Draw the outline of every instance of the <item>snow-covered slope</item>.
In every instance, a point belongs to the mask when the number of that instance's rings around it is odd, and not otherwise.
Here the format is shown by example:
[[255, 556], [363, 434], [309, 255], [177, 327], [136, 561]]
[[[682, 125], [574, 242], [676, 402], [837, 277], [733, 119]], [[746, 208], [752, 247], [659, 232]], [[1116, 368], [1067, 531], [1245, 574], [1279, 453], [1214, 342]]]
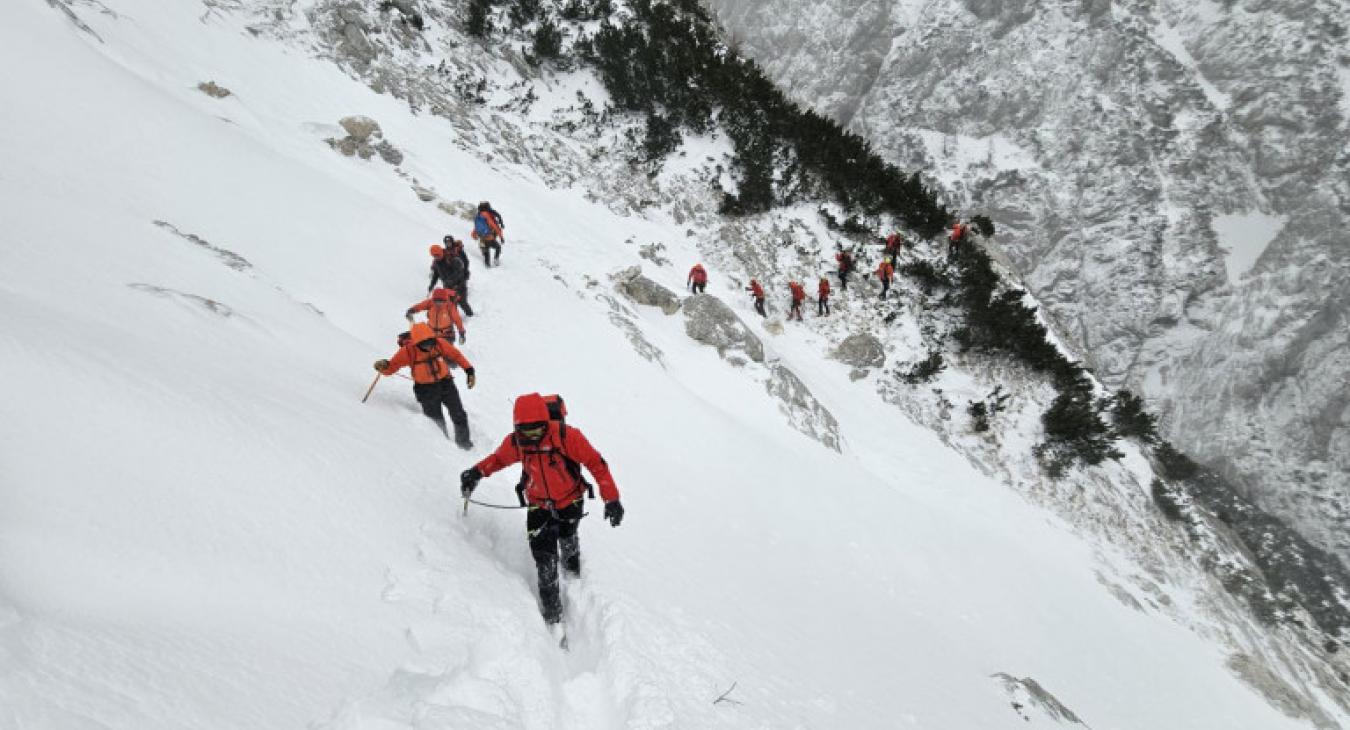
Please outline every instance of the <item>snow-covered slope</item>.
[[[608, 275], [634, 265], [674, 290], [694, 259], [717, 261], [711, 292], [752, 321], [735, 277], [811, 271], [819, 252], [763, 249], [751, 264], [686, 232], [707, 220], [714, 201], [675, 195], [697, 188], [698, 156], [719, 153], [710, 139], [656, 180], [573, 188], [566, 181], [623, 169], [620, 133], [551, 132], [578, 90], [599, 98], [597, 85], [582, 72], [526, 79], [541, 92], [535, 108], [469, 104], [434, 115], [370, 88], [327, 60], [334, 5], [124, 2], [111, 9], [94, 3], [6, 3], [0, 11], [0, 238], [0, 347], [8, 388], [0, 444], [0, 728], [1016, 727], [1087, 723], [1095, 727], [1333, 727], [1350, 721], [1343, 689], [1289, 629], [1259, 626], [1180, 549], [1148, 505], [1148, 468], [1136, 451], [1077, 499], [1097, 527], [1064, 519], [1075, 499], [1027, 496], [876, 395], [876, 382], [822, 356], [844, 328], [872, 321], [860, 299], [841, 302], [841, 322], [763, 331], [765, 362], [720, 355], [686, 336], [686, 318], [622, 299]], [[470, 462], [420, 416], [406, 381], [390, 377], [361, 405], [373, 359], [390, 354], [403, 310], [423, 294], [427, 245], [469, 226], [451, 210], [488, 198], [506, 215], [509, 237], [501, 269], [474, 269], [468, 345], [480, 384], [465, 394], [478, 455], [508, 431], [511, 400], [525, 391], [564, 392], [573, 418], [611, 462], [630, 514], [618, 530], [591, 516], [581, 529], [588, 575], [567, 589], [573, 651], [560, 654], [539, 622], [520, 513], [473, 508], [461, 515], [454, 476]], [[426, 55], [442, 54], [451, 71], [514, 83], [509, 64], [467, 45], [429, 12]], [[326, 143], [350, 113], [374, 117], [403, 161], [344, 157]], [[790, 210], [731, 230], [749, 248], [810, 213]], [[487, 480], [478, 495], [509, 505], [512, 477]], [[639, 213], [616, 189], [640, 198], [660, 186], [666, 202]], [[903, 333], [885, 333], [889, 359], [915, 356]], [[384, 16], [372, 6], [347, 6], [348, 25]], [[210, 79], [234, 93], [218, 99], [196, 88]], [[408, 48], [384, 62], [424, 65]], [[1158, 560], [1139, 557], [1150, 538]]]
[[1269, 3], [1260, 0], [1062, 3], [966, 0], [711, 0], [743, 53], [754, 58], [795, 97], [868, 137], [888, 159], [940, 178], [957, 208], [991, 214], [1001, 227], [997, 239], [1077, 348], [1106, 382], [1144, 393], [1163, 415], [1166, 436], [1242, 485], [1259, 503], [1350, 564], [1350, 342], [1345, 325], [1350, 299], [1350, 175], [1349, 3], [1344, 0]]

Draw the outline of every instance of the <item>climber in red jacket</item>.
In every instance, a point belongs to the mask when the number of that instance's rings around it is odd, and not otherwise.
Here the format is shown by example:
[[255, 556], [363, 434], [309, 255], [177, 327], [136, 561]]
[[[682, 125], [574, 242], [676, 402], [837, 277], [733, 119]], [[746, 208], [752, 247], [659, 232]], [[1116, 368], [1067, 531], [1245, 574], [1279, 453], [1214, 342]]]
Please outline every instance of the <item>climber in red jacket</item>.
[[763, 288], [756, 280], [752, 278], [747, 289], [752, 294], [755, 310], [763, 317], [767, 317], [765, 306], [765, 293]]
[[694, 293], [705, 293], [708, 275], [706, 270], [701, 263], [696, 263], [691, 269], [688, 275], [687, 282], [687, 287]]
[[889, 290], [894, 274], [894, 267], [889, 259], [883, 258], [878, 267], [875, 273], [882, 284], [881, 298], [885, 298]]
[[823, 276], [819, 279], [818, 288], [817, 311], [818, 317], [830, 314], [829, 299], [831, 289], [830, 284], [827, 278]]
[[578, 524], [584, 515], [583, 502], [585, 487], [580, 471], [582, 465], [595, 477], [604, 505], [604, 518], [617, 528], [624, 515], [619, 493], [606, 461], [577, 428], [551, 418], [547, 401], [537, 392], [516, 398], [513, 415], [514, 431], [506, 436], [496, 451], [461, 474], [461, 494], [468, 499], [480, 480], [516, 463], [521, 463], [527, 478], [524, 494], [529, 506], [526, 525], [531, 551], [536, 564], [542, 615], [547, 624], [557, 624], [562, 618], [562, 606], [559, 591], [559, 551], [563, 569], [577, 577], [581, 569]]
[[788, 318], [790, 320], [795, 319], [801, 322], [802, 318], [801, 307], [806, 298], [806, 293], [802, 284], [794, 280], [789, 282], [789, 287], [791, 294], [791, 300]]

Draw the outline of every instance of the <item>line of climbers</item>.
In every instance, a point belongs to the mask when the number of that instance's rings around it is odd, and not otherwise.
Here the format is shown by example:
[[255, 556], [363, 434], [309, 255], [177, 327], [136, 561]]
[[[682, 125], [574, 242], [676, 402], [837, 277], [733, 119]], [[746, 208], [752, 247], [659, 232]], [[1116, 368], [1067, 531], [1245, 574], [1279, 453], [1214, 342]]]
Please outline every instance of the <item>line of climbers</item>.
[[[896, 271], [896, 265], [906, 245], [904, 237], [896, 231], [885, 239], [882, 256], [875, 270], [871, 272], [881, 286], [879, 298], [886, 299], [893, 284]], [[841, 247], [835, 255], [836, 272], [841, 290], [846, 291], [850, 278], [856, 268], [856, 260], [853, 253]], [[802, 307], [808, 296], [805, 285], [795, 279], [788, 282], [789, 296], [788, 320], [803, 320]], [[948, 234], [947, 256], [949, 260], [954, 259], [958, 248], [969, 240], [970, 223], [954, 222]], [[822, 276], [817, 283], [817, 316], [827, 316], [831, 313], [829, 301], [833, 289], [828, 277]], [[766, 296], [764, 288], [755, 278], [751, 278], [746, 291], [750, 293], [755, 311], [762, 317], [768, 318], [765, 303]], [[706, 288], [708, 273], [702, 264], [696, 264], [689, 272], [687, 285], [694, 293], [702, 293]]]
[[[560, 396], [543, 396], [536, 392], [517, 396], [513, 410], [513, 428], [494, 452], [460, 474], [460, 490], [467, 504], [480, 480], [516, 463], [523, 465], [516, 491], [520, 505], [527, 509], [526, 530], [531, 553], [536, 564], [541, 611], [545, 623], [553, 627], [563, 619], [559, 586], [559, 568], [575, 578], [580, 576], [581, 562], [578, 526], [584, 515], [584, 498], [595, 494], [580, 470], [585, 467], [597, 481], [604, 506], [604, 518], [616, 528], [625, 516], [619, 492], [605, 460], [578, 429], [567, 424], [565, 404]], [[454, 432], [454, 444], [466, 450], [473, 448], [468, 419], [452, 374], [456, 366], [464, 371], [467, 388], [476, 386], [476, 369], [455, 343], [466, 344], [467, 332], [463, 318], [475, 315], [468, 301], [469, 260], [462, 241], [447, 234], [440, 245], [430, 246], [431, 272], [425, 299], [408, 307], [404, 314], [412, 326], [397, 337], [398, 350], [391, 358], [375, 361], [374, 368], [383, 376], [393, 375], [405, 367], [411, 368], [414, 395], [426, 416], [450, 439], [443, 411], [448, 412]], [[471, 235], [479, 244], [486, 268], [500, 263], [501, 248], [505, 241], [503, 218], [487, 201], [479, 204]], [[415, 322], [415, 315], [425, 311], [426, 322]]]

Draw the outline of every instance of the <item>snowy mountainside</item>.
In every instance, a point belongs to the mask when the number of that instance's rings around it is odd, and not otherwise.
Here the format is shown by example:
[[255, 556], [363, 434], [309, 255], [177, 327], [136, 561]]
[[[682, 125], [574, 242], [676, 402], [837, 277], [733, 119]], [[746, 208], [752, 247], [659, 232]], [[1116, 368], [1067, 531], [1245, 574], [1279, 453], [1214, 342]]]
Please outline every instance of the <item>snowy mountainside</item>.
[[[9, 366], [0, 521], [0, 726], [21, 728], [716, 727], [1335, 727], [1350, 723], [1339, 657], [1321, 654], [1291, 627], [1258, 624], [1151, 508], [1148, 465], [1133, 445], [1122, 462], [1068, 483], [1042, 479], [1028, 453], [1046, 387], [1006, 374], [1016, 400], [999, 419], [1002, 446], [963, 432], [927, 394], [890, 390], [884, 368], [863, 372], [825, 357], [848, 334], [870, 329], [893, 364], [924, 355], [918, 298], [903, 300], [892, 328], [863, 291], [839, 297], [835, 319], [761, 325], [740, 288], [750, 274], [766, 282], [778, 314], [787, 276], [819, 275], [832, 236], [809, 205], [733, 222], [718, 218], [708, 184], [726, 152], [719, 139], [694, 140], [653, 179], [630, 168], [626, 130], [594, 123], [577, 90], [603, 109], [603, 90], [585, 71], [535, 73], [508, 46], [490, 54], [457, 31], [455, 8], [422, 7], [421, 32], [375, 3], [128, 3], [111, 8], [88, 2], [7, 4], [0, 12], [4, 67], [5, 112], [0, 113], [1, 356]], [[403, 379], [385, 378], [362, 406], [373, 358], [389, 356], [404, 308], [423, 295], [427, 244], [469, 228], [459, 212], [489, 198], [509, 221], [502, 268], [474, 270], [468, 344], [480, 383], [465, 395], [478, 456], [508, 431], [511, 399], [528, 390], [565, 393], [574, 418], [611, 461], [630, 514], [620, 529], [585, 520], [586, 578], [567, 587], [573, 651], [560, 655], [540, 624], [519, 513], [461, 509], [454, 480], [469, 461], [423, 420]], [[761, 342], [763, 361], [691, 341], [686, 314], [637, 304], [615, 290], [612, 276], [636, 266], [656, 284], [679, 291], [686, 265], [702, 258], [714, 273], [710, 288]], [[377, 120], [392, 152], [344, 156], [340, 119], [358, 113]], [[956, 362], [938, 383], [952, 402], [985, 396], [997, 375]], [[510, 477], [485, 481], [479, 496], [509, 504]], [[197, 89], [208, 80], [232, 92], [218, 99]]]
[[1143, 392], [1162, 414], [1167, 437], [1238, 484], [1260, 504], [1350, 565], [1350, 464], [1347, 460], [1347, 296], [1350, 286], [1350, 59], [1348, 2], [1026, 2], [829, 0], [825, 1], [710, 2], [740, 48], [795, 97], [869, 138], [887, 158], [941, 179], [955, 206], [999, 220], [998, 242], [1072, 342], [1106, 382]]

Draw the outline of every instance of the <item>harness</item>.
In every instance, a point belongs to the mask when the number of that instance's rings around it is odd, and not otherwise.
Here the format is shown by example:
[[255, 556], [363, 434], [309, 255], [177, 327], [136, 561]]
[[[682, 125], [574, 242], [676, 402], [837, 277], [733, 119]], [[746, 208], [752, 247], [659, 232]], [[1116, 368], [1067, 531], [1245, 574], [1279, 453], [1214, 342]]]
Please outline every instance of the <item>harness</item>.
[[[556, 501], [552, 496], [554, 492], [548, 481], [548, 471], [561, 465], [572, 481], [572, 491], [564, 496], [564, 501], [574, 501], [584, 496], [594, 499], [593, 486], [582, 475], [581, 464], [569, 457], [562, 445], [565, 441], [567, 430], [567, 424], [559, 423], [557, 436], [533, 445], [522, 444], [517, 435], [512, 434], [512, 441], [517, 450], [518, 457], [523, 466], [527, 464], [527, 457], [538, 459], [548, 458], [548, 468], [539, 469], [546, 497], [543, 505], [531, 505], [530, 509], [546, 508], [555, 517], [557, 516]], [[524, 491], [527, 486], [527, 481], [522, 481], [517, 497], [524, 503]], [[525, 474], [530, 473], [526, 467]]]
[[431, 352], [424, 352], [412, 344], [404, 345], [413, 351], [411, 368], [415, 381], [421, 383], [417, 378], [419, 366], [428, 368], [427, 373], [430, 377], [427, 383], [436, 382], [442, 380], [450, 375], [451, 365], [447, 358], [440, 350], [439, 345]]

